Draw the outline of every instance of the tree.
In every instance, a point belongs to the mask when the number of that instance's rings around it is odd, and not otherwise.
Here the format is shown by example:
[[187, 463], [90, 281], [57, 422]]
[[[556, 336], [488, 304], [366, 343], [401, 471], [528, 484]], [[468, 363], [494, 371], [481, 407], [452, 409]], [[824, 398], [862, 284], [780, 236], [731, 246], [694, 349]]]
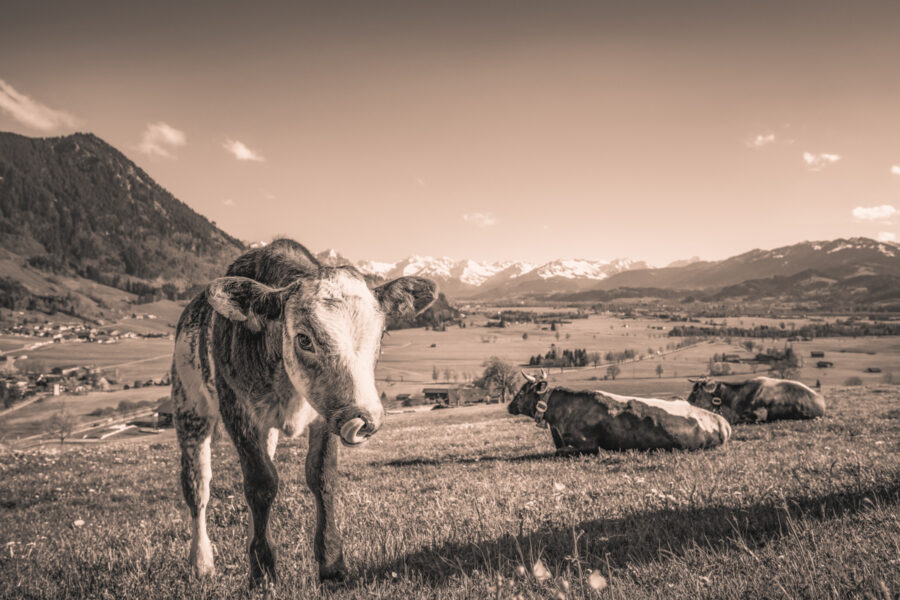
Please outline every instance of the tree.
[[488, 359], [483, 365], [485, 369], [481, 377], [477, 382], [478, 387], [489, 390], [493, 387], [499, 388], [501, 395], [501, 402], [505, 403], [506, 399], [507, 393], [512, 393], [516, 391], [518, 380], [518, 372], [514, 366], [504, 361], [498, 357], [494, 356]]
[[527, 341], [528, 337], [529, 337], [527, 332], [524, 332], [522, 335], [522, 339], [526, 341]]
[[755, 345], [753, 341], [751, 340], [747, 340], [742, 343], [742, 345], [748, 352], [752, 352]]
[[784, 360], [780, 360], [772, 364], [771, 371], [781, 379], [792, 379], [797, 376], [800, 368], [791, 361], [785, 359]]
[[437, 382], [439, 380], [440, 374], [438, 367], [434, 364], [432, 372], [432, 377], [433, 381]]
[[65, 405], [61, 403], [58, 411], [53, 414], [48, 424], [48, 432], [56, 437], [60, 440], [60, 445], [64, 444], [64, 440], [72, 434], [75, 426], [75, 418], [65, 409]]
[[621, 373], [621, 368], [614, 364], [608, 367], [606, 371], [608, 376], [613, 380], [615, 380], [617, 376]]
[[588, 355], [588, 360], [592, 363], [595, 368], [597, 368], [602, 359], [600, 352], [593, 352]]
[[655, 371], [659, 379], [662, 376], [664, 369], [661, 363], [657, 365]]

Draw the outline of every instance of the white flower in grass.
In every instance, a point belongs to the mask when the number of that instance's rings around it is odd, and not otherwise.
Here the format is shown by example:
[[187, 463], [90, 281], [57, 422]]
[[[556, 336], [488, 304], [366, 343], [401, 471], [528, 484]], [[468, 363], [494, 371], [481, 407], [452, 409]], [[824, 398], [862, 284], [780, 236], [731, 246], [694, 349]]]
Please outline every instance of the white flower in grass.
[[532, 574], [539, 582], [543, 582], [549, 580], [552, 576], [551, 574], [539, 558], [534, 564], [532, 568]]
[[567, 487], [563, 484], [558, 482], [554, 482], [553, 486], [556, 491], [561, 492]]
[[82, 527], [85, 525], [85, 521], [81, 519], [78, 519], [74, 521], [73, 524], [75, 527]]
[[590, 575], [588, 579], [588, 583], [591, 588], [592, 589], [599, 592], [606, 588], [608, 585], [606, 578], [597, 571], [593, 571]]

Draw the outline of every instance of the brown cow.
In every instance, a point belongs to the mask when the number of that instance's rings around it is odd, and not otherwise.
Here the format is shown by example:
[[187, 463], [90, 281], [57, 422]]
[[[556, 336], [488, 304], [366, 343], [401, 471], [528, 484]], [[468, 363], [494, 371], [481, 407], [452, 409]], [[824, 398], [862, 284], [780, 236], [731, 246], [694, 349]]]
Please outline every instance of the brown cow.
[[708, 411], [697, 408], [682, 400], [666, 400], [621, 396], [601, 391], [575, 391], [560, 387], [550, 389], [545, 374], [536, 377], [523, 372], [526, 381], [508, 407], [510, 414], [520, 414], [535, 418], [539, 426], [545, 424], [549, 426], [558, 454], [570, 447], [581, 452], [597, 452], [599, 448], [611, 450], [640, 449], [695, 449], [715, 447], [730, 439], [731, 428], [725, 419]]
[[731, 423], [752, 422], [763, 422], [782, 419], [806, 419], [824, 416], [826, 409], [824, 398], [818, 393], [798, 381], [757, 377], [741, 382], [733, 383], [721, 382], [708, 378], [690, 380], [694, 385], [688, 400], [691, 404], [721, 414]]

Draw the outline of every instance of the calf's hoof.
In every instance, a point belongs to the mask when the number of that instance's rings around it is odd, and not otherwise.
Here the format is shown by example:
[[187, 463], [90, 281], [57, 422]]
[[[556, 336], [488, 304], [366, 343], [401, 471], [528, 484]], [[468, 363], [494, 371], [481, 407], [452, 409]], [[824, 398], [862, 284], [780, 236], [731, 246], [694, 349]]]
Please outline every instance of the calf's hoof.
[[327, 565], [319, 565], [319, 579], [323, 582], [345, 582], [348, 578], [348, 570], [342, 558], [334, 563]]
[[213, 556], [211, 547], [207, 544], [198, 546], [192, 548], [189, 557], [189, 563], [193, 574], [198, 577], [209, 577], [215, 575], [215, 569]]

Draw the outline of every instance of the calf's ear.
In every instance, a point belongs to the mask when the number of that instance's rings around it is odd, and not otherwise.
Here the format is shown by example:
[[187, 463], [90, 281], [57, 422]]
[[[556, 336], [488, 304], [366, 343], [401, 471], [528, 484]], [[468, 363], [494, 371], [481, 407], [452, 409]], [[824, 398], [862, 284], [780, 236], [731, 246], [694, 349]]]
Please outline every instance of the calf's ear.
[[429, 307], [435, 300], [437, 296], [437, 286], [432, 280], [416, 277], [401, 277], [375, 288], [373, 292], [380, 305], [382, 310], [385, 314], [395, 316], [418, 315]]
[[265, 321], [279, 318], [282, 313], [283, 304], [280, 291], [248, 278], [242, 277], [224, 277], [213, 280], [207, 287], [206, 296], [209, 303], [217, 313], [233, 321], [243, 322], [248, 329], [255, 332], [260, 331], [264, 325]]

